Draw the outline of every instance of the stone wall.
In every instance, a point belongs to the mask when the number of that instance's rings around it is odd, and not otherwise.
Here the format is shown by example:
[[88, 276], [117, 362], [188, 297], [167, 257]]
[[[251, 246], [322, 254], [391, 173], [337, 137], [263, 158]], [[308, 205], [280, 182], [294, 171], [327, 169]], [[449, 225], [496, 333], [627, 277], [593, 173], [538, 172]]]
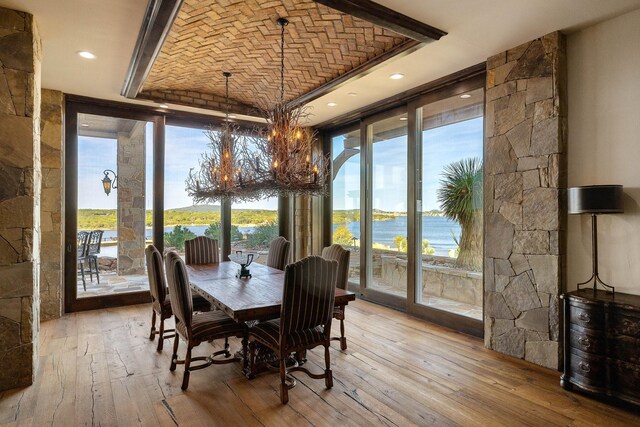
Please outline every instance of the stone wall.
[[0, 371], [0, 390], [32, 384], [37, 365], [39, 320], [40, 187], [41, 183], [40, 154], [40, 71], [41, 53], [40, 42], [33, 16], [26, 13], [0, 8], [0, 184], [0, 273], [0, 359], [2, 367]]
[[130, 132], [119, 132], [117, 136], [118, 151], [117, 168], [118, 180], [117, 184], [118, 210], [117, 217], [118, 221], [118, 265], [117, 269], [118, 275], [133, 275], [145, 273], [145, 190], [145, 122], [136, 122]]
[[62, 275], [64, 241], [63, 240], [63, 196], [64, 192], [62, 178], [63, 153], [62, 148], [62, 120], [63, 98], [62, 92], [43, 89], [42, 93], [41, 112], [41, 160], [42, 170], [41, 219], [41, 272], [40, 295], [41, 305], [40, 310], [41, 320], [47, 320], [59, 318], [62, 314], [63, 274]]
[[562, 208], [566, 183], [566, 57], [564, 36], [555, 32], [489, 58], [487, 62], [485, 145], [485, 187], [485, 343], [488, 348], [557, 370], [561, 362], [559, 294], [562, 290], [562, 266], [564, 262], [564, 217]]

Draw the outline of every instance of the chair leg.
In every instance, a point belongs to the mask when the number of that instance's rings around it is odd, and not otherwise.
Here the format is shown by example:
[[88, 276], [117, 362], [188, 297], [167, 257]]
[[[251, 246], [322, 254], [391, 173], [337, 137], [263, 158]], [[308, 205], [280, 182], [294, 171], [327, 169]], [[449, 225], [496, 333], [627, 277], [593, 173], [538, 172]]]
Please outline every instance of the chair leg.
[[97, 260], [97, 257], [93, 258], [95, 269], [96, 276], [97, 280], [97, 283], [100, 284], [99, 272]]
[[325, 366], [326, 364], [325, 373], [325, 382], [326, 388], [330, 389], [331, 388], [333, 387], [333, 383], [332, 372], [330, 368], [330, 356], [329, 347], [330, 347], [329, 343], [324, 344], [325, 350]]
[[177, 333], [176, 332], [173, 347], [173, 352], [171, 360], [170, 371], [175, 371], [177, 362], [177, 352], [179, 344], [179, 337]]
[[185, 367], [182, 385], [181, 388], [183, 390], [187, 390], [189, 381], [190, 373], [189, 369], [190, 367], [191, 360], [192, 354], [191, 356], [192, 350], [190, 342], [188, 345], [187, 353], [185, 359]]
[[340, 330], [341, 334], [340, 343], [340, 347], [342, 351], [347, 350], [347, 343], [345, 335], [344, 320], [345, 319], [341, 319], [340, 322]]
[[282, 404], [287, 404], [289, 399], [288, 398], [288, 387], [286, 383], [286, 355], [281, 355], [280, 360], [280, 377], [281, 381], [280, 388], [280, 396]]
[[158, 335], [159, 337], [157, 348], [157, 352], [161, 352], [163, 350], [164, 336], [164, 318], [161, 314], [160, 318], [159, 331]]
[[82, 279], [83, 287], [83, 288], [86, 293], [86, 284], [84, 267], [84, 263], [83, 261], [79, 261], [80, 270]]
[[155, 337], [155, 333], [156, 317], [156, 313], [154, 309], [152, 309], [152, 315], [151, 328], [150, 332], [149, 339], [153, 341]]

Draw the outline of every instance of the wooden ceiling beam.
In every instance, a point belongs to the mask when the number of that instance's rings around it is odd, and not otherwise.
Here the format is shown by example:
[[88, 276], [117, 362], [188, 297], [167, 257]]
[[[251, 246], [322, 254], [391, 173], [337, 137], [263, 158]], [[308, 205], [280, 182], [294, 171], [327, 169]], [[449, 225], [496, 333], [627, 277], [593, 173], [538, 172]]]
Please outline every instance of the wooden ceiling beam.
[[439, 40], [443, 36], [447, 34], [446, 32], [405, 15], [370, 0], [312, 0], [315, 2], [336, 10], [364, 20], [376, 25], [412, 39], [422, 43], [428, 43]]
[[170, 30], [184, 0], [149, 0], [143, 21], [125, 79], [121, 95], [132, 99], [137, 96]]

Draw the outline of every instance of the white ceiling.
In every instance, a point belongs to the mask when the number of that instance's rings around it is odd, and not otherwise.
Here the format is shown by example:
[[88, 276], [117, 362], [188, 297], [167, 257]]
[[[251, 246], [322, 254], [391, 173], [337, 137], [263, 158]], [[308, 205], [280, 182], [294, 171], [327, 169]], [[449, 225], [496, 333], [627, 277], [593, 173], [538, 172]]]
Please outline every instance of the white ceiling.
[[[448, 32], [447, 36], [405, 57], [395, 60], [364, 77], [312, 102], [312, 124], [319, 123], [484, 61], [490, 56], [555, 30], [570, 32], [627, 12], [640, 7], [640, 0], [377, 0], [383, 5]], [[39, 28], [43, 44], [42, 87], [68, 93], [104, 99], [156, 105], [150, 102], [126, 100], [120, 93], [148, 0], [0, 0], [0, 6], [33, 13]], [[83, 60], [75, 52], [87, 49], [98, 56], [95, 60]], [[210, 111], [176, 106], [170, 106], [176, 109], [212, 114]], [[388, 75], [399, 72], [406, 76], [400, 80], [390, 80]], [[338, 106], [328, 107], [327, 102], [336, 102]]]

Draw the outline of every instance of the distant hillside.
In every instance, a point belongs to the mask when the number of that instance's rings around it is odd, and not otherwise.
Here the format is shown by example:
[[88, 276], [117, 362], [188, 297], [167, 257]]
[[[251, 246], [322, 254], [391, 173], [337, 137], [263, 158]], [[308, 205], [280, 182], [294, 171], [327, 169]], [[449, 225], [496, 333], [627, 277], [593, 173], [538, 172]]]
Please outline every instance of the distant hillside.
[[170, 209], [166, 211], [179, 212], [196, 212], [200, 213], [205, 212], [220, 212], [221, 208], [220, 205], [194, 205], [185, 207]]

